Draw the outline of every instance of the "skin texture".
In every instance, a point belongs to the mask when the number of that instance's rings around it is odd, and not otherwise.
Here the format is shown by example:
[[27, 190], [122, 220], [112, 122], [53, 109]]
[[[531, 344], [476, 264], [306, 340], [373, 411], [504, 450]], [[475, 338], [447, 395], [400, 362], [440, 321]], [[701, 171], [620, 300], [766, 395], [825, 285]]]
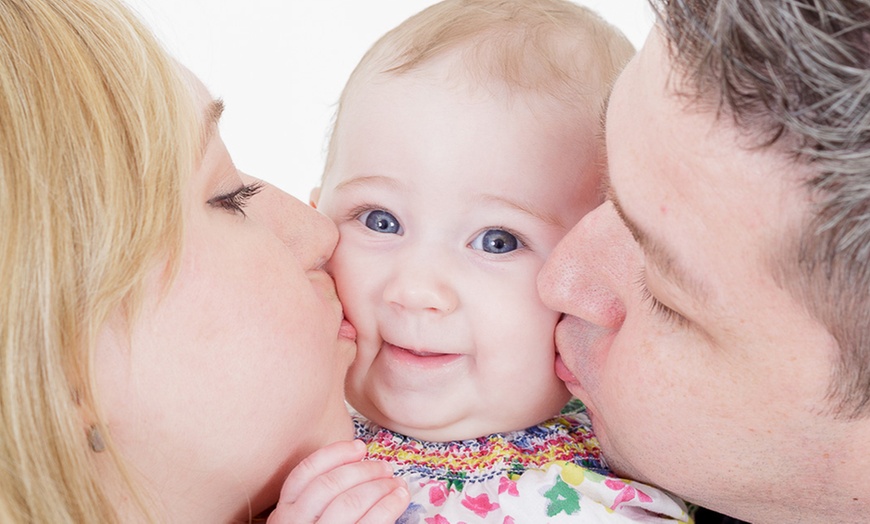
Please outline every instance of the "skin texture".
[[[674, 95], [681, 76], [672, 70], [664, 42], [655, 30], [617, 82], [609, 106], [606, 129], [611, 196], [634, 231], [630, 231], [611, 200], [584, 218], [555, 249], [538, 280], [544, 303], [567, 314], [557, 328], [557, 370], [572, 392], [586, 404], [609, 463], [622, 475], [659, 485], [693, 502], [751, 522], [830, 522], [837, 510], [839, 521], [852, 522], [867, 518], [868, 422], [833, 417], [827, 393], [838, 348], [830, 335], [774, 278], [772, 258], [808, 210], [808, 196], [798, 183], [807, 170], [769, 148], [746, 148], [732, 121]], [[786, 488], [797, 481], [812, 488]]]
[[[185, 231], [178, 272], [168, 286], [165, 264], [156, 264], [146, 284], [142, 309], [128, 326], [119, 316], [102, 332], [95, 355], [96, 383], [103, 399], [109, 434], [128, 463], [134, 480], [141, 482], [158, 512], [167, 511], [175, 521], [224, 522], [256, 514], [275, 501], [288, 471], [314, 450], [335, 441], [353, 437], [351, 423], [343, 401], [344, 374], [356, 351], [352, 333], [342, 327], [342, 310], [331, 279], [322, 268], [337, 242], [337, 232], [330, 220], [268, 184], [238, 211], [226, 195], [257, 181], [237, 171], [215, 128], [201, 161], [186, 186], [184, 213]], [[204, 115], [211, 98], [202, 85], [194, 80]], [[123, 509], [129, 501], [119, 494], [115, 502]]]
[[[337, 223], [342, 238], [328, 267], [335, 277], [346, 315], [358, 331], [359, 352], [346, 381], [349, 403], [374, 422], [404, 434], [431, 441], [457, 440], [528, 427], [557, 413], [569, 396], [554, 373], [553, 330], [559, 315], [544, 306], [536, 294], [536, 276], [550, 252], [571, 225], [598, 203], [598, 146], [594, 111], [579, 115], [537, 95], [509, 93], [499, 83], [474, 84], [454, 69], [455, 59], [449, 54], [405, 75], [384, 75], [360, 85], [349, 97], [336, 132], [336, 156], [322, 188], [312, 194], [318, 208]], [[484, 251], [486, 231], [501, 230], [520, 240], [516, 250], [498, 253]], [[387, 211], [396, 224], [378, 232], [365, 224], [377, 210]]]

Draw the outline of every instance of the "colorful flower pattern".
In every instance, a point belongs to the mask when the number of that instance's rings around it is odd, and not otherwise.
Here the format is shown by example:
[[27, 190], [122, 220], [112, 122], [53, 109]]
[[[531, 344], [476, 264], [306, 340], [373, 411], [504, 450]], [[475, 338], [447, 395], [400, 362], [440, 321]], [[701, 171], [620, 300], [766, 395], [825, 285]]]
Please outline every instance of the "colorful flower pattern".
[[504, 524], [628, 522], [690, 522], [685, 505], [680, 501], [653, 487], [612, 476], [608, 470], [582, 405], [572, 401], [563, 411], [561, 415], [525, 430], [487, 436], [471, 440], [437, 443], [417, 440], [380, 427], [360, 417], [355, 418], [357, 437], [368, 443], [368, 458], [386, 461], [408, 481], [412, 501], [405, 513], [397, 522], [403, 524], [459, 524], [486, 523]]

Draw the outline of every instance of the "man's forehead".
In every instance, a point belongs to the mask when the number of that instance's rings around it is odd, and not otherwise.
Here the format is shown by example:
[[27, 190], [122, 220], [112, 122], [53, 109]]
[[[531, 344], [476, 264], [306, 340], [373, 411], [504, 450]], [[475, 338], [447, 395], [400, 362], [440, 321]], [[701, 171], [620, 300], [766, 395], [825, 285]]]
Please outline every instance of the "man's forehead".
[[[684, 151], [680, 145], [680, 130], [668, 125], [668, 110], [678, 110], [682, 105], [669, 87], [669, 63], [665, 40], [654, 28], [641, 50], [626, 68], [615, 85], [608, 109], [608, 126], [606, 132], [609, 153], [608, 168], [603, 185], [606, 196], [612, 202], [617, 213], [643, 251], [646, 260], [657, 272], [694, 297], [703, 298], [709, 294], [701, 278], [691, 272], [680, 257], [672, 238], [660, 231], [666, 204], [653, 202], [667, 194], [662, 189], [669, 183], [665, 178], [669, 170], [679, 169]], [[650, 190], [638, 189], [649, 185]]]

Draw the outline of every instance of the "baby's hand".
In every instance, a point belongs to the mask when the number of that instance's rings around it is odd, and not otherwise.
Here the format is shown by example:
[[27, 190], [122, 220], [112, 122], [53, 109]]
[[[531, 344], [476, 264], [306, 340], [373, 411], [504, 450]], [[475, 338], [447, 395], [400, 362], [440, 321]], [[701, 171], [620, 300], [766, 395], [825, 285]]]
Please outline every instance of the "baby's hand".
[[267, 520], [268, 524], [349, 523], [369, 523], [378, 524], [395, 521], [407, 507], [410, 497], [404, 480], [392, 477], [392, 469], [385, 463], [377, 461], [362, 461], [366, 450], [363, 442], [356, 440], [333, 443], [313, 453], [304, 460], [290, 473], [283, 486], [278, 504]]

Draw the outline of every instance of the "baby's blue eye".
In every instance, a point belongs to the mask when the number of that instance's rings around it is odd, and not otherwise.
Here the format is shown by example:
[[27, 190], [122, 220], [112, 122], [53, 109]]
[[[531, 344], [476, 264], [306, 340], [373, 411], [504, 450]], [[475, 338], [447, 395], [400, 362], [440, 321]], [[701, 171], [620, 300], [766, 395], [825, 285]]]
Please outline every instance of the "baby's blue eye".
[[379, 209], [375, 209], [361, 214], [358, 219], [365, 224], [365, 226], [374, 231], [387, 234], [402, 234], [403, 230], [397, 219], [391, 213]]
[[500, 229], [490, 229], [483, 232], [474, 239], [472, 241], [470, 245], [473, 249], [478, 249], [489, 253], [500, 254], [511, 252], [523, 246], [517, 237], [511, 233]]

